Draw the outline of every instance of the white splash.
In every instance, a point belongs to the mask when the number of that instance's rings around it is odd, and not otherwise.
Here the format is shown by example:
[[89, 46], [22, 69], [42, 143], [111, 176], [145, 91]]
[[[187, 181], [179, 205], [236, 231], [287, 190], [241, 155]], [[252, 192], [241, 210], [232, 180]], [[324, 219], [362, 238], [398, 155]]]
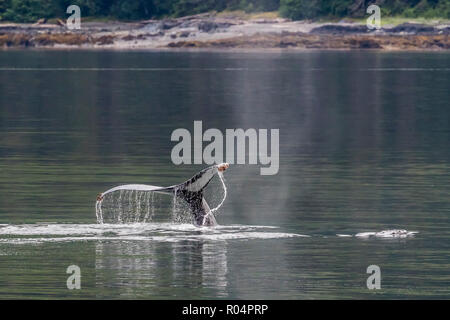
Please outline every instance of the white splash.
[[215, 241], [238, 240], [265, 239], [294, 238], [297, 237], [308, 237], [305, 235], [280, 232], [274, 231], [278, 227], [266, 226], [236, 225], [228, 226], [206, 227], [196, 227], [191, 224], [153, 223], [106, 224], [55, 224], [39, 224], [5, 225], [0, 228], [0, 243], [22, 244], [31, 243], [54, 242], [81, 241], [106, 240], [137, 241], [177, 242], [182, 241]]

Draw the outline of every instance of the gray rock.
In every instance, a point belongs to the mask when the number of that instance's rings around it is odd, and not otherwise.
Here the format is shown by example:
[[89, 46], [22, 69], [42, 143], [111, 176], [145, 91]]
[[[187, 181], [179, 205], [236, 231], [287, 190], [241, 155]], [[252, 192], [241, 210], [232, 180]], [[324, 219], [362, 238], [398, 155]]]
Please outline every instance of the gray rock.
[[422, 24], [404, 23], [389, 29], [384, 30], [389, 33], [408, 33], [412, 34], [427, 33], [431, 33], [435, 32], [435, 28], [432, 26]]
[[220, 28], [224, 28], [223, 29], [227, 28], [232, 25], [231, 24], [226, 22], [222, 22], [204, 21], [200, 21], [202, 22], [198, 23], [198, 30], [202, 32], [211, 32], [215, 31]]
[[190, 32], [188, 31], [181, 31], [183, 32], [179, 32], [177, 35], [182, 38], [188, 37], [190, 34]]
[[325, 25], [314, 28], [310, 31], [310, 33], [315, 34], [348, 34], [367, 33], [373, 31], [369, 29], [368, 29], [366, 25], [360, 25], [352, 26], [333, 24], [327, 24], [329, 25]]

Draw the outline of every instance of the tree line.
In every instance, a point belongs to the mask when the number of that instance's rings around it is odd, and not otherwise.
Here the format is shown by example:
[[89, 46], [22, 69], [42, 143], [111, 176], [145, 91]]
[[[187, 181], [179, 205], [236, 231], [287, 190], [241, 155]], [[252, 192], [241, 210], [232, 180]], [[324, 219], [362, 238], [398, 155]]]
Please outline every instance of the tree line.
[[361, 17], [365, 15], [365, 9], [371, 4], [376, 4], [380, 6], [382, 15], [412, 17], [420, 17], [431, 18], [435, 17], [450, 18], [450, 0], [444, 0], [313, 0], [0, 0], [0, 21], [25, 22], [33, 22], [42, 18], [67, 18], [66, 10], [69, 5], [78, 5], [81, 9], [82, 17], [88, 17], [125, 20], [135, 20], [168, 17], [177, 17], [201, 13], [209, 11], [242, 10], [248, 13], [257, 12], [278, 11], [281, 16], [297, 20], [303, 19], [353, 17]]

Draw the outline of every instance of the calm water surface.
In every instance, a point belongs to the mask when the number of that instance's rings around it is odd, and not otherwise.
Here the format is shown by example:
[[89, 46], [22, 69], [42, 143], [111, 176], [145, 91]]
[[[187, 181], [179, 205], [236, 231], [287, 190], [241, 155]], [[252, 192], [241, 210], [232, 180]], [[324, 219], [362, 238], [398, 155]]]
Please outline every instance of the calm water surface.
[[[179, 299], [183, 298], [278, 299], [362, 298], [383, 299], [450, 298], [450, 107], [450, 57], [449, 53], [312, 52], [130, 52], [0, 51], [0, 298]], [[172, 165], [170, 135], [177, 127], [193, 130], [193, 120], [202, 120], [204, 128], [280, 128], [280, 170], [276, 176], [260, 176], [258, 165], [232, 165], [226, 174], [228, 196], [217, 217], [220, 227], [212, 231], [171, 223], [169, 205], [166, 219], [150, 224], [96, 226], [94, 204], [96, 194], [116, 185], [128, 183], [171, 185], [185, 180], [205, 166]], [[413, 237], [400, 239], [341, 237], [336, 235], [383, 230], [398, 228], [420, 232]], [[66, 268], [74, 264], [80, 266], [82, 274], [81, 290], [68, 290]], [[373, 263], [381, 268], [381, 290], [367, 290], [367, 267]]]

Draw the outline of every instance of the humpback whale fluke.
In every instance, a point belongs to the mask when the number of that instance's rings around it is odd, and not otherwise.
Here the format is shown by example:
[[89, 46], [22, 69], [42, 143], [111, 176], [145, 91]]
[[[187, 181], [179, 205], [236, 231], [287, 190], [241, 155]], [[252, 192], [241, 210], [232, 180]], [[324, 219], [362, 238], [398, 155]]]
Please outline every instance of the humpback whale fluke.
[[180, 184], [167, 187], [162, 187], [138, 184], [133, 184], [118, 186], [97, 195], [96, 209], [100, 222], [102, 221], [101, 204], [106, 194], [116, 191], [121, 190], [147, 191], [170, 194], [173, 194], [177, 197], [186, 201], [193, 215], [194, 224], [197, 226], [213, 226], [217, 224], [211, 209], [210, 208], [203, 195], [203, 191], [212, 179], [216, 173], [220, 175], [229, 167], [229, 163], [222, 163], [220, 164], [211, 166], [202, 170], [186, 181]]

